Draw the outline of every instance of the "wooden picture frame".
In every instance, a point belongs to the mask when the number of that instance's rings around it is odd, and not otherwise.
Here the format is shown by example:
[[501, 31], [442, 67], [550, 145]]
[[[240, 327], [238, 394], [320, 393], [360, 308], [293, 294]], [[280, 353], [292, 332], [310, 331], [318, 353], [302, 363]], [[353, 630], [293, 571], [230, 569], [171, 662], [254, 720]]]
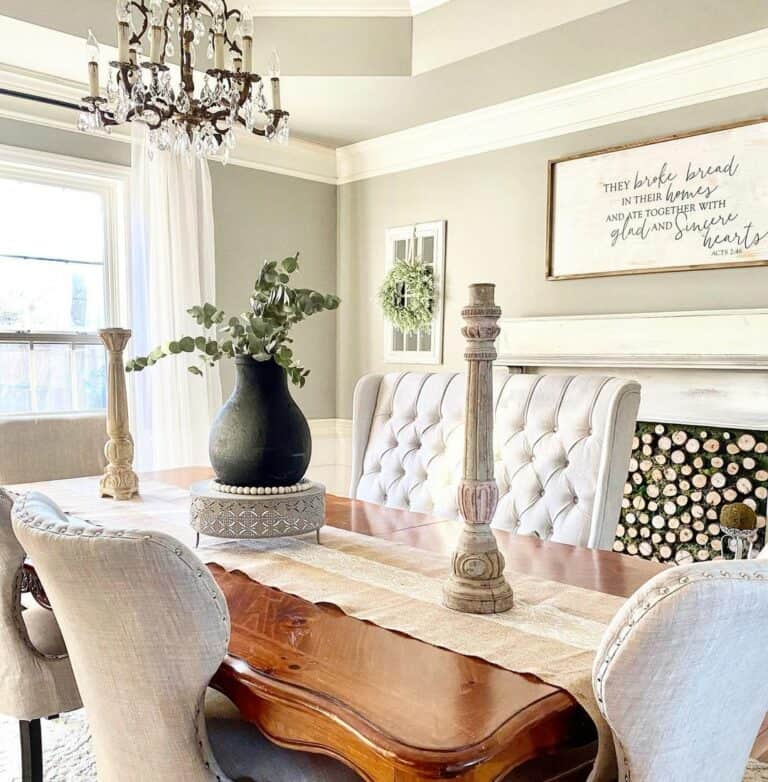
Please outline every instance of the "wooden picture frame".
[[[600, 250], [594, 247], [594, 234], [589, 233], [590, 228], [594, 230], [596, 222], [587, 226], [583, 220], [573, 219], [573, 223], [584, 229], [584, 235], [580, 241], [569, 241], [568, 245], [590, 247], [592, 266], [588, 267], [586, 260], [582, 265], [587, 268], [572, 268], [579, 265], [578, 260], [570, 259], [566, 262], [557, 257], [558, 240], [563, 243], [568, 232], [558, 231], [558, 207], [562, 208], [562, 204], [558, 204], [558, 177], [563, 177], [563, 170], [568, 164], [602, 157], [603, 161], [609, 157], [640, 150], [651, 149], [660, 153], [662, 145], [675, 144], [677, 149], [668, 148], [667, 153], [674, 161], [673, 155], [678, 154], [681, 158], [668, 165], [667, 173], [675, 173], [679, 178], [680, 170], [675, 170], [685, 158], [685, 147], [679, 143], [705, 136], [708, 147], [715, 145], [714, 134], [729, 134], [716, 140], [726, 146], [735, 161], [734, 165], [738, 170], [741, 163], [738, 158], [738, 153], [748, 150], [753, 161], [758, 160], [761, 166], [765, 166], [765, 187], [759, 187], [760, 198], [755, 207], [749, 200], [750, 213], [743, 218], [747, 220], [750, 216], [768, 212], [768, 115], [753, 119], [655, 138], [638, 142], [594, 150], [548, 161], [548, 170], [546, 261], [546, 279], [553, 281], [628, 275], [730, 268], [755, 267], [768, 265], [768, 219], [756, 228], [756, 234], [764, 236], [759, 240], [760, 248], [751, 248], [747, 251], [732, 252], [733, 256], [744, 255], [743, 259], [733, 257], [720, 261], [703, 258], [693, 264], [690, 259], [690, 242], [688, 248], [678, 248], [683, 256], [679, 263], [670, 263], [663, 259], [639, 259], [621, 266], [621, 260], [606, 261], [603, 254], [598, 262], [594, 262], [594, 254]], [[719, 170], [708, 177], [696, 177], [693, 182], [717, 190], [725, 177], [736, 175]], [[718, 201], [749, 197], [741, 193], [736, 194], [720, 189]], [[749, 169], [747, 186], [754, 190], [756, 181], [760, 179], [758, 171], [762, 169]], [[726, 145], [739, 135], [739, 131], [743, 131], [745, 143], [737, 149]], [[727, 164], [715, 152], [710, 167], [724, 168]], [[605, 220], [612, 215], [599, 207], [608, 204], [598, 204], [596, 221], [601, 217]], [[639, 161], [626, 158], [627, 176], [636, 171], [632, 164]], [[685, 177], [691, 170], [690, 165], [684, 169], [684, 175], [679, 182], [679, 189], [683, 190], [686, 183]], [[609, 194], [604, 189], [604, 195], [616, 198], [611, 206], [619, 205], [621, 196], [614, 193]], [[601, 243], [606, 236], [609, 242], [613, 237], [610, 230], [599, 236]], [[755, 150], [755, 142], [765, 145], [758, 156]], [[586, 166], [580, 166], [580, 171], [571, 172], [572, 176], [583, 175]], [[674, 224], [668, 242], [677, 241], [671, 237], [678, 232]], [[693, 167], [694, 172], [698, 169], [705, 173], [703, 163]], [[671, 206], [682, 207], [686, 202], [681, 200]], [[663, 237], [656, 237], [657, 245], [665, 241]], [[729, 209], [720, 219], [728, 220]], [[658, 206], [670, 206], [665, 199]], [[597, 182], [604, 188], [612, 183]], [[633, 241], [641, 237], [629, 236], [629, 240]], [[589, 171], [590, 176], [595, 176], [598, 171]], [[697, 204], [695, 198], [690, 200], [695, 208]], [[626, 180], [635, 185], [638, 179]], [[638, 198], [647, 194], [641, 191]], [[693, 241], [694, 236], [684, 236]], [[570, 185], [570, 189], [576, 192], [574, 186]], [[709, 251], [704, 248], [702, 256]], [[639, 211], [645, 211], [642, 204]], [[603, 243], [603, 251], [608, 246]], [[639, 178], [645, 180], [646, 174]], [[664, 197], [664, 192], [657, 190]], [[736, 209], [741, 204], [735, 203]], [[572, 234], [577, 229], [571, 229]], [[630, 187], [629, 193], [634, 192]], [[667, 254], [671, 254], [666, 247]]]

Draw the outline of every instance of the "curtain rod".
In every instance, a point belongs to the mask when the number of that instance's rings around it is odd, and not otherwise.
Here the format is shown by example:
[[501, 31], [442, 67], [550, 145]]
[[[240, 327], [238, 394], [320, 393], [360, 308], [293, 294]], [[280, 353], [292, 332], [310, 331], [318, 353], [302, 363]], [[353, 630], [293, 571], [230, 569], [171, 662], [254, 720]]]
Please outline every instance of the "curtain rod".
[[4, 95], [54, 106], [75, 110], [80, 110], [80, 106], [70, 102], [22, 92], [4, 88], [0, 88], [0, 95]]

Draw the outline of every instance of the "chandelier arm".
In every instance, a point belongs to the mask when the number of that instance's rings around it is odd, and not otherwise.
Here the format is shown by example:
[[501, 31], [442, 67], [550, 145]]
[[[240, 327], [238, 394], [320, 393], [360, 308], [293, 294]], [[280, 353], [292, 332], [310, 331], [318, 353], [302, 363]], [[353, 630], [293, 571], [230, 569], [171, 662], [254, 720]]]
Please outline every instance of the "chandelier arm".
[[136, 8], [142, 14], [142, 27], [140, 31], [133, 33], [130, 40], [130, 44], [141, 43], [141, 40], [148, 28], [148, 18], [149, 10], [145, 5], [143, 0], [131, 0], [130, 5]]
[[229, 10], [227, 6], [226, 0], [221, 0], [224, 8], [224, 18], [225, 22], [224, 27], [224, 33], [225, 41], [229, 46], [230, 51], [242, 55], [242, 50], [235, 40], [230, 38], [227, 28], [227, 24], [232, 16], [238, 24], [242, 21], [242, 14], [240, 10], [235, 8], [236, 9]]
[[198, 0], [198, 5], [205, 10], [212, 19], [216, 17], [212, 10], [204, 0]]
[[253, 81], [260, 82], [261, 78], [257, 76], [255, 80], [252, 75], [246, 74], [244, 80], [244, 89], [241, 90], [238, 100], [238, 110], [243, 107], [246, 101], [251, 97]]
[[165, 54], [170, 38], [169, 21], [171, 9], [175, 7], [170, 1], [166, 9], [163, 21], [162, 32], [163, 30], [162, 53], [160, 59], [162, 63], [165, 63]]
[[117, 71], [118, 77], [122, 79], [125, 92], [130, 95], [132, 87], [130, 75], [135, 67], [131, 65], [123, 63], [117, 63], [118, 67]]

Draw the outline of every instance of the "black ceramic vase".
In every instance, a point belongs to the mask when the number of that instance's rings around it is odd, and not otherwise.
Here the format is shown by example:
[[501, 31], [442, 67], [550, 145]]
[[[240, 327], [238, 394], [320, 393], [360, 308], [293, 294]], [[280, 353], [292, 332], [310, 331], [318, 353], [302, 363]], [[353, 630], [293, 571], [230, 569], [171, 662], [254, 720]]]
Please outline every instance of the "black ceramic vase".
[[286, 371], [272, 360], [259, 362], [248, 356], [235, 357], [236, 384], [230, 397], [218, 413], [212, 425], [209, 443], [209, 454], [217, 479], [222, 483], [238, 486], [288, 486], [296, 483], [304, 477], [311, 457], [311, 436], [307, 420], [289, 393]]

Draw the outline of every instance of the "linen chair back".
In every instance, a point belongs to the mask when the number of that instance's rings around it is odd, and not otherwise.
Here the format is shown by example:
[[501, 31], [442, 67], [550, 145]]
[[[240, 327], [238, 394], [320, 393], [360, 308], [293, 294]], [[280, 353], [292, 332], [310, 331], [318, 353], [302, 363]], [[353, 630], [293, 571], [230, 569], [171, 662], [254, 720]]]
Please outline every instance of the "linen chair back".
[[[0, 488], [0, 713], [24, 721], [29, 721], [78, 708], [80, 704], [79, 694], [71, 676], [65, 675], [70, 664], [65, 656], [48, 656], [33, 646], [22, 615], [21, 592], [25, 552], [12, 530], [11, 515], [14, 499], [8, 492]], [[51, 505], [51, 514], [61, 513], [56, 506]]]
[[[553, 541], [597, 548], [610, 548], [613, 543], [628, 466], [641, 389], [634, 381], [587, 375], [497, 375], [494, 379], [496, 476], [500, 497], [492, 526]], [[411, 509], [444, 518], [457, 517], [457, 490], [462, 471], [466, 382], [463, 373], [402, 373], [363, 376], [355, 389], [351, 496], [391, 507]]]
[[99, 782], [130, 782], [169, 779], [199, 782], [226, 781], [208, 746], [203, 709], [205, 689], [226, 654], [229, 638], [229, 615], [224, 597], [208, 570], [185, 546], [166, 534], [126, 530], [108, 530], [56, 514], [39, 496], [28, 495], [14, 505], [13, 522], [17, 536], [32, 558], [60, 625], [91, 726]]
[[753, 742], [768, 709], [768, 679], [765, 675], [765, 629], [768, 624], [768, 563], [760, 560], [689, 564], [664, 571], [638, 590], [613, 619], [598, 650], [593, 673], [593, 685], [600, 708], [613, 732], [620, 765], [619, 779], [638, 782], [741, 782]]
[[0, 418], [0, 484], [11, 484], [100, 475], [104, 470], [106, 463], [104, 450], [107, 440], [105, 415], [101, 413], [28, 417], [14, 417]]

